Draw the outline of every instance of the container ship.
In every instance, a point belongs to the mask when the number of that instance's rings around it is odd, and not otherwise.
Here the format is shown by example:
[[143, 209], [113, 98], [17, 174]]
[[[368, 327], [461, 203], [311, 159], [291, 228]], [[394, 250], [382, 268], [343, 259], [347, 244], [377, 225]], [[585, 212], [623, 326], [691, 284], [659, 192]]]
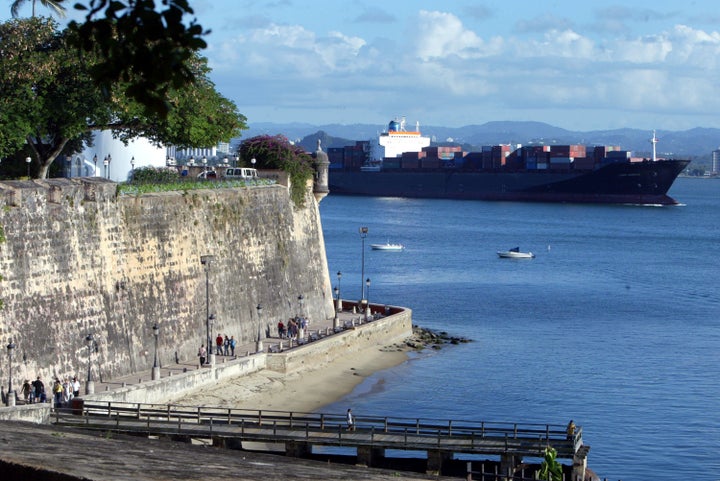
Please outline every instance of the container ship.
[[652, 158], [633, 158], [632, 153], [617, 146], [550, 145], [517, 146], [503, 145], [484, 146], [480, 152], [463, 152], [460, 147], [431, 147], [429, 138], [421, 135], [419, 125], [412, 131], [405, 131], [405, 120], [390, 121], [387, 130], [380, 134], [376, 142], [358, 141], [355, 146], [328, 149], [328, 157], [330, 161], [329, 186], [331, 194], [395, 197], [511, 201], [666, 205], [678, 204], [666, 194], [677, 177], [689, 164], [689, 160], [659, 159], [656, 155], [657, 138], [652, 134]]

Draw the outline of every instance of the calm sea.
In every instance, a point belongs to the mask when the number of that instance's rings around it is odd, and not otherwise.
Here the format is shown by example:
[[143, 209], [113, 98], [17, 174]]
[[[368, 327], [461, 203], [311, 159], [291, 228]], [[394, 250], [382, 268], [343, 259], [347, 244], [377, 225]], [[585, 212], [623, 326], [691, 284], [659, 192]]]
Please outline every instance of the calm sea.
[[[372, 198], [329, 196], [320, 203], [331, 280], [339, 270], [343, 272], [340, 288], [343, 299], [361, 297], [361, 225], [370, 228], [365, 244], [365, 277], [371, 278], [370, 301], [412, 307], [415, 324], [473, 338], [475, 342], [446, 348], [370, 377], [344, 400], [322, 410], [343, 412], [350, 405], [357, 414], [383, 414], [400, 416], [566, 424], [571, 418], [583, 428], [585, 444], [590, 444], [589, 467], [608, 480], [639, 481], [720, 480], [720, 181], [678, 179], [669, 193], [684, 205], [665, 207], [548, 204]], [[538, 256], [532, 260], [498, 259], [496, 252], [517, 246]], [[370, 251], [369, 244], [389, 241], [406, 244], [404, 252]]]

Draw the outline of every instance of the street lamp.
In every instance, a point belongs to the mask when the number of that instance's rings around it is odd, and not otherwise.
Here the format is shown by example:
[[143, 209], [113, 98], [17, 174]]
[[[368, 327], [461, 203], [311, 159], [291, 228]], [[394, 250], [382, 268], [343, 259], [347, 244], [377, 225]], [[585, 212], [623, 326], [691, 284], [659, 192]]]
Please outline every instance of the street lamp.
[[201, 263], [205, 267], [206, 279], [206, 334], [207, 342], [208, 360], [211, 365], [214, 365], [215, 357], [212, 350], [210, 332], [210, 324], [209, 301], [209, 273], [211, 264], [215, 259], [215, 255], [204, 255], [200, 257]]
[[366, 323], [368, 319], [368, 315], [370, 311], [369, 295], [369, 291], [371, 283], [370, 277], [365, 280], [365, 283], [367, 291], [367, 307], [365, 313], [365, 321]]
[[152, 326], [154, 338], [154, 362], [152, 372], [152, 380], [160, 379], [160, 368], [158, 364], [158, 345], [159, 331], [159, 327], [156, 323]]
[[94, 166], [94, 171], [93, 176], [97, 176], [97, 166], [98, 158], [96, 154], [95, 154], [93, 158]]
[[7, 346], [8, 354], [8, 367], [9, 377], [7, 397], [7, 406], [15, 406], [15, 394], [12, 387], [12, 352], [16, 347], [11, 338]]
[[258, 317], [258, 331], [256, 345], [256, 352], [262, 352], [264, 348], [263, 345], [262, 336], [262, 332], [260, 323], [261, 319], [262, 308], [261, 304], [258, 304], [256, 308], [257, 313]]
[[105, 178], [108, 178], [109, 180], [109, 163], [110, 165], [109, 155], [104, 158], [103, 162], [105, 170]]
[[298, 300], [300, 308], [300, 320], [297, 331], [297, 339], [298, 343], [304, 342], [305, 336], [305, 327], [307, 324], [304, 319], [304, 297], [301, 293], [298, 297]]
[[76, 161], [77, 173], [78, 171], [77, 176], [80, 177], [82, 176], [82, 171], [81, 160], [79, 156], [76, 157]]
[[30, 165], [32, 161], [31, 157], [27, 156], [25, 160], [27, 165], [27, 177], [30, 178]]
[[252, 158], [251, 161], [252, 168], [255, 168], [256, 160], [255, 158]]
[[359, 233], [362, 241], [361, 264], [361, 305], [365, 304], [364, 303], [365, 297], [365, 291], [363, 283], [364, 276], [365, 262], [365, 254], [364, 256], [365, 250], [364, 248], [365, 244], [365, 239], [368, 234], [368, 227], [363, 226], [359, 228]]
[[239, 155], [237, 154], [235, 154], [233, 158], [234, 163], [233, 167], [237, 167], [237, 165], [239, 161]]
[[336, 311], [339, 312], [337, 313], [342, 312], [342, 305], [340, 301], [340, 290], [342, 274], [340, 270], [337, 273], [338, 284], [337, 282], [337, 296], [336, 296], [338, 300]]
[[92, 352], [95, 345], [96, 345], [93, 334], [88, 334], [85, 339], [86, 344], [88, 348], [88, 367], [85, 392], [87, 395], [94, 394], [94, 383], [92, 379], [91, 362]]
[[135, 162], [134, 155], [131, 159], [130, 164], [131, 162], [131, 170], [134, 176], [134, 170]]
[[340, 291], [338, 286], [335, 286], [334, 291], [337, 307], [336, 305], [335, 313], [333, 321], [333, 328], [335, 329], [339, 327], [339, 322], [340, 300]]

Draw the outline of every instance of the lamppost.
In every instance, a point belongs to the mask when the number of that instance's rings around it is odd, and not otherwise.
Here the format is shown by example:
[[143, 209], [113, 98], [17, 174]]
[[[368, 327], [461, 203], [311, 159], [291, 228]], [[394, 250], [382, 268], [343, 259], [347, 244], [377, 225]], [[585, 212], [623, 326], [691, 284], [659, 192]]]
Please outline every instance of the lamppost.
[[209, 273], [211, 264], [215, 259], [215, 255], [204, 255], [200, 257], [201, 263], [205, 267], [206, 281], [206, 338], [207, 342], [206, 345], [208, 353], [208, 360], [211, 365], [214, 365], [215, 361], [215, 356], [213, 353], [211, 342], [210, 327], [209, 298]]
[[31, 157], [27, 156], [25, 160], [27, 165], [27, 177], [30, 178], [30, 165], [32, 161]]
[[333, 321], [333, 328], [336, 329], [339, 327], [339, 322], [340, 300], [340, 291], [338, 286], [336, 285], [334, 289], [334, 292], [336, 300], [337, 305]]
[[336, 312], [342, 312], [342, 305], [340, 299], [340, 290], [342, 274], [340, 270], [337, 273], [337, 279], [338, 279], [336, 296], [338, 301], [337, 303]]
[[234, 163], [233, 167], [237, 167], [237, 165], [239, 161], [239, 155], [237, 154], [235, 154], [233, 159]]
[[252, 158], [251, 161], [252, 168], [255, 168], [256, 160], [255, 158]]
[[93, 175], [94, 177], [97, 176], [97, 166], [98, 158], [96, 153], [93, 158], [94, 166], [94, 171]]
[[365, 244], [365, 239], [368, 234], [368, 227], [363, 226], [359, 228], [359, 233], [362, 241], [361, 264], [361, 298], [360, 303], [362, 307], [364, 305], [365, 297], [365, 291], [363, 283], [364, 278], [365, 260], [365, 254], [364, 256], [365, 250], [364, 248]]
[[297, 339], [298, 343], [305, 340], [305, 335], [304, 326], [307, 324], [304, 321], [304, 297], [301, 293], [298, 297], [298, 299], [300, 310], [300, 320], [297, 331]]
[[[208, 346], [208, 362], [211, 366], [215, 366], [216, 345]], [[213, 313], [208, 316], [208, 337], [209, 333], [213, 332], [214, 328], [214, 324], [216, 317]], [[212, 338], [211, 340], [209, 336], [210, 342], [212, 342]]]
[[159, 331], [159, 327], [156, 323], [152, 326], [154, 338], [154, 362], [152, 372], [152, 380], [160, 379], [160, 368], [158, 364], [158, 345]]
[[105, 178], [108, 178], [109, 180], [109, 162], [110, 164], [109, 156], [106, 156], [103, 161], [105, 172]]
[[264, 348], [262, 338], [261, 319], [262, 307], [259, 303], [256, 308], [257, 313], [258, 317], [258, 329], [256, 345], [256, 352], [262, 352]]
[[208, 161], [206, 156], [203, 156], [202, 159], [203, 168], [203, 172], [207, 171], [207, 163]]
[[130, 164], [131, 162], [131, 171], [134, 177], [134, 170], [135, 162], [134, 155], [131, 159]]
[[80, 177], [82, 176], [82, 167], [81, 160], [79, 156], [77, 156], [75, 161], [77, 169], [77, 176]]
[[367, 306], [365, 312], [365, 322], [367, 322], [370, 311], [369, 295], [369, 291], [371, 283], [370, 277], [365, 280], [365, 284], [367, 291]]
[[15, 406], [15, 394], [12, 387], [12, 352], [16, 347], [11, 338], [7, 346], [8, 354], [8, 368], [9, 376], [7, 398], [7, 406]]
[[95, 345], [95, 342], [93, 334], [88, 334], [85, 339], [86, 344], [88, 348], [88, 367], [85, 392], [87, 395], [94, 394], [94, 383], [92, 379], [91, 362], [92, 352]]

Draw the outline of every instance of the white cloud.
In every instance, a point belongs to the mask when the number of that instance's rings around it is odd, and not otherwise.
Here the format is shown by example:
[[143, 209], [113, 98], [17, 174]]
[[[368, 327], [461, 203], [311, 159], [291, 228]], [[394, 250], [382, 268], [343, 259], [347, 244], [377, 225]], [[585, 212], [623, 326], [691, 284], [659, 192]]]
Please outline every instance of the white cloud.
[[550, 112], [566, 112], [566, 118], [531, 118], [570, 127], [598, 126], [594, 113], [602, 113], [604, 124], [614, 124], [615, 118], [607, 112], [617, 112], [617, 119], [628, 116], [620, 111], [660, 115], [703, 115], [720, 109], [720, 98], [712, 81], [720, 75], [720, 33], [679, 25], [647, 35], [598, 37], [594, 31], [578, 31], [568, 28], [547, 30], [541, 33], [514, 32], [483, 37], [482, 31], [474, 31], [452, 13], [424, 10], [407, 20], [408, 42], [351, 35], [344, 28], [320, 34], [299, 25], [271, 24], [248, 30], [221, 44], [213, 44], [211, 59], [219, 85], [251, 85], [250, 93], [238, 103], [242, 112], [245, 105], [269, 105], [274, 109], [323, 112], [343, 111], [350, 122], [354, 111], [369, 111], [381, 118], [401, 112], [410, 114], [412, 109], [418, 110], [420, 119], [438, 109], [451, 119], [474, 118], [477, 123], [511, 113], [518, 116]]
[[415, 41], [415, 49], [417, 57], [424, 61], [436, 58], [446, 57], [454, 55], [464, 58], [476, 57], [488, 54], [484, 50], [485, 44], [480, 37], [470, 30], [465, 29], [461, 21], [453, 14], [434, 11], [422, 11], [418, 14], [417, 37]]

